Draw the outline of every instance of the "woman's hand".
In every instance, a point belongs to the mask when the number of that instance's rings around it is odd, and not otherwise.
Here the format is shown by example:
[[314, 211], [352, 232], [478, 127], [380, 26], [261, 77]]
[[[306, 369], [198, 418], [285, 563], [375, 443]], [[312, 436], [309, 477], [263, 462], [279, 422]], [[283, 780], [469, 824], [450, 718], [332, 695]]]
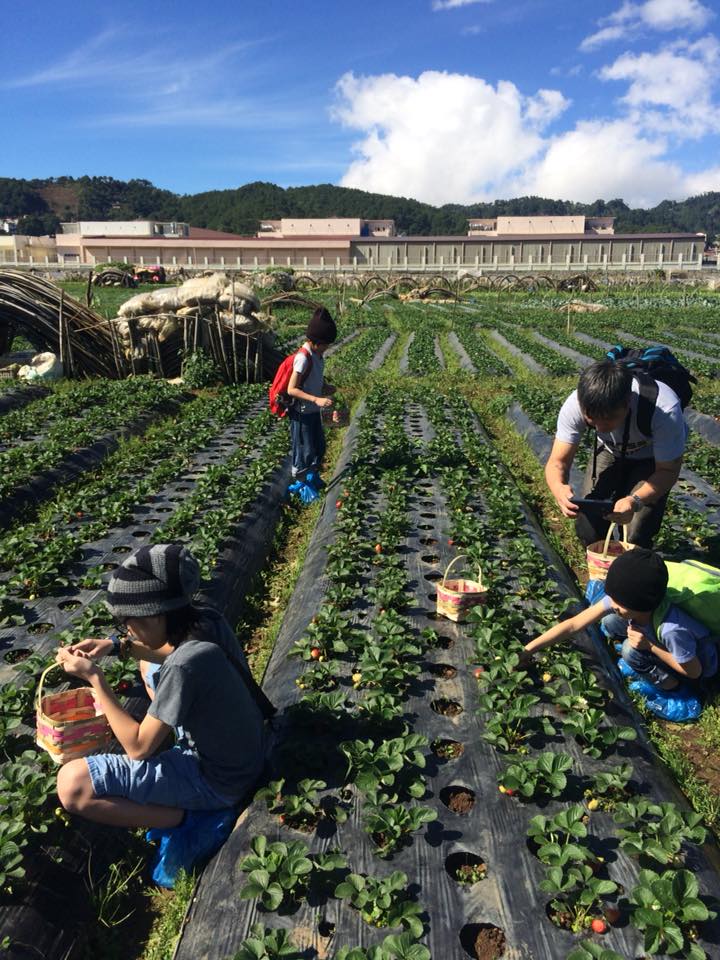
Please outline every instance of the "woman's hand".
[[70, 648], [66, 647], [61, 647], [57, 649], [56, 658], [56, 662], [69, 674], [90, 682], [95, 678], [102, 675], [102, 672], [90, 655], [88, 653], [80, 651], [76, 653], [72, 652]]
[[114, 646], [113, 641], [108, 637], [103, 638], [89, 638], [64, 648], [75, 654], [86, 654], [94, 659], [112, 654]]

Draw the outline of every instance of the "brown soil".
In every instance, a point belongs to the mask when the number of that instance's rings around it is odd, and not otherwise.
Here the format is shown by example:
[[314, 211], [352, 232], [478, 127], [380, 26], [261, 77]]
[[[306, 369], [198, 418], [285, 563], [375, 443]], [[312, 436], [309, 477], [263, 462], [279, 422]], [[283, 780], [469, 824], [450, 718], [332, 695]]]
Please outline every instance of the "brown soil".
[[450, 787], [441, 793], [441, 798], [448, 808], [453, 812], [462, 815], [467, 814], [471, 810], [475, 803], [475, 795], [469, 788], [461, 787]]
[[476, 938], [474, 947], [477, 960], [497, 960], [503, 956], [505, 951], [506, 941], [505, 936], [502, 930], [493, 926], [489, 925], [481, 928], [478, 933]]
[[461, 742], [445, 739], [437, 739], [432, 742], [431, 747], [435, 755], [443, 759], [455, 759], [463, 754], [464, 750], [464, 746]]
[[453, 717], [459, 715], [463, 710], [462, 705], [457, 701], [445, 698], [440, 698], [432, 701], [431, 706], [434, 711], [444, 716], [448, 716]]
[[457, 669], [449, 664], [439, 663], [435, 664], [430, 664], [428, 667], [429, 672], [434, 676], [443, 679], [453, 679], [457, 674]]

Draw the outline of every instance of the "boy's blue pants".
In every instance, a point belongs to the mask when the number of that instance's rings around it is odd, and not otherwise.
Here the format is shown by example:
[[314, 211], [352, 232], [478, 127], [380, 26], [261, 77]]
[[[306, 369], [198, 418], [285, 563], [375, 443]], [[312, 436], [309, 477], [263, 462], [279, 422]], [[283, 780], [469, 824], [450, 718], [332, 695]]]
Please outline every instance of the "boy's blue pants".
[[320, 413], [312, 413], [302, 414], [291, 409], [289, 413], [291, 436], [292, 464], [292, 477], [303, 479], [308, 471], [319, 471], [325, 453], [326, 445], [322, 421]]

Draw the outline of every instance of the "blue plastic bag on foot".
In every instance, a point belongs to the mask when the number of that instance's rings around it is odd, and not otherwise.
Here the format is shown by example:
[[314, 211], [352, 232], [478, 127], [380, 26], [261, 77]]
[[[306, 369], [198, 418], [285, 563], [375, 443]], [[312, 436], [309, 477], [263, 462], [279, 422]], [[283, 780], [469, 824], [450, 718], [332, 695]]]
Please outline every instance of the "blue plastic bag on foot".
[[151, 829], [146, 832], [147, 841], [159, 840], [160, 842], [152, 873], [152, 880], [160, 886], [170, 889], [174, 888], [178, 873], [182, 869], [189, 873], [199, 860], [208, 858], [220, 848], [232, 831], [237, 818], [237, 813], [233, 808], [210, 811], [187, 811], [184, 820], [176, 828], [162, 829]]
[[668, 691], [663, 690], [646, 680], [640, 679], [630, 683], [629, 689], [643, 697], [646, 707], [654, 714], [669, 721], [679, 723], [694, 720], [700, 716], [702, 709], [701, 702], [694, 692], [685, 684]]

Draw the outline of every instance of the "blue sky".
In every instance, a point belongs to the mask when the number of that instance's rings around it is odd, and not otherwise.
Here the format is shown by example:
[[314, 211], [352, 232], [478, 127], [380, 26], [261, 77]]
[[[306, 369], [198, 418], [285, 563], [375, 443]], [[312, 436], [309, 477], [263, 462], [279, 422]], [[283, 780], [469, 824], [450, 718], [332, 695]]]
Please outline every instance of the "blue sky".
[[1, 36], [0, 111], [4, 132], [0, 175], [26, 178], [84, 174], [144, 178], [178, 193], [193, 193], [265, 179], [285, 186], [331, 182], [443, 204], [532, 194], [582, 201], [620, 197], [638, 207], [720, 188], [720, 7], [716, 0], [419, 0], [212, 2], [124, 2], [121, 6], [29, 0], [4, 13]]

